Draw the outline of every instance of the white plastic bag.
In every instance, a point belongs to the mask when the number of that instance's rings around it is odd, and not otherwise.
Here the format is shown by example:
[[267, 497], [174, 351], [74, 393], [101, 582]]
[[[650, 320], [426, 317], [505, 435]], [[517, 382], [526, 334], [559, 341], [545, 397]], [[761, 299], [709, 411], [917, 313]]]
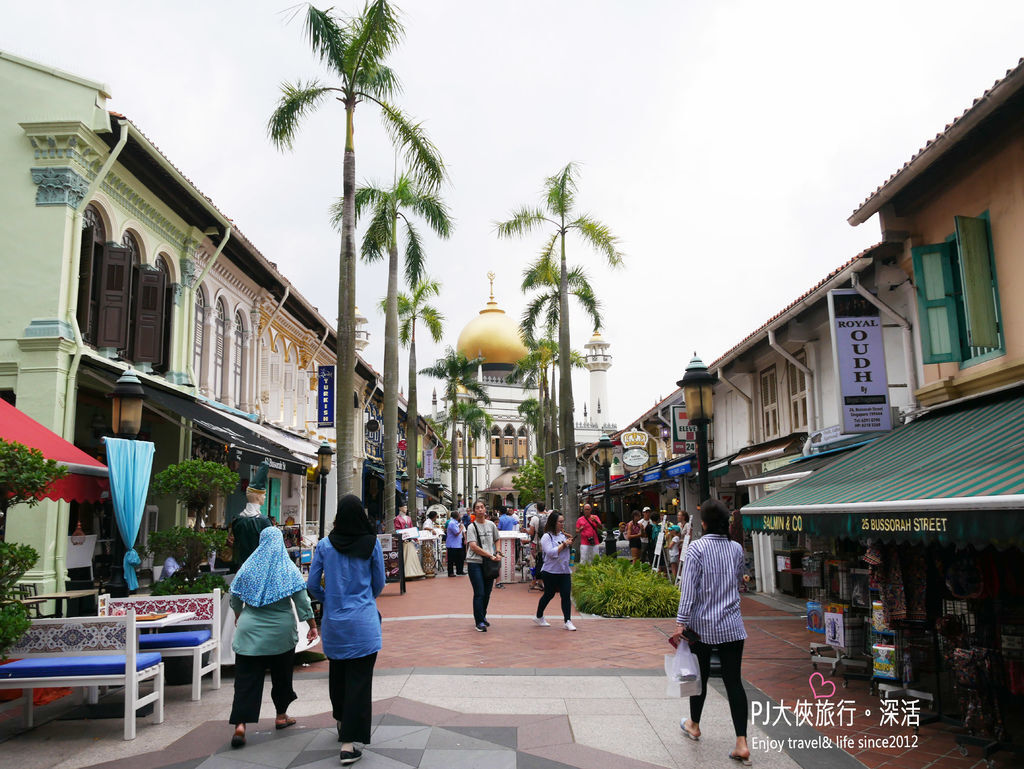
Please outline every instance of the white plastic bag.
[[675, 653], [666, 655], [664, 661], [667, 680], [666, 696], [676, 698], [700, 695], [702, 688], [699, 666], [697, 659], [690, 648], [688, 643], [681, 641]]

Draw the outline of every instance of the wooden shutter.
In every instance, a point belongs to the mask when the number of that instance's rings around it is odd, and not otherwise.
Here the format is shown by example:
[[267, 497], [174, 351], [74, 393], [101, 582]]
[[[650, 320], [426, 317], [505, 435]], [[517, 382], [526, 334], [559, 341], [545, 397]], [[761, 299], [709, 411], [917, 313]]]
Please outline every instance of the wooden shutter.
[[77, 319], [81, 333], [86, 340], [92, 341], [92, 336], [90, 324], [90, 312], [92, 295], [93, 261], [95, 228], [90, 224], [82, 230], [82, 238], [80, 252], [78, 297], [77, 298]]
[[143, 266], [135, 269], [134, 294], [134, 319], [131, 358], [135, 363], [147, 362], [156, 365], [163, 363], [163, 351], [165, 334], [164, 323], [164, 313], [166, 284], [164, 272], [151, 267]]
[[170, 368], [172, 353], [171, 337], [173, 328], [174, 298], [176, 284], [169, 283], [166, 274], [164, 278], [165, 282], [164, 295], [164, 311], [162, 321], [163, 328], [162, 335], [162, 349], [161, 360], [154, 367], [157, 371], [167, 372]]
[[114, 245], [108, 245], [104, 250], [103, 263], [100, 275], [100, 284], [98, 292], [98, 309], [96, 329], [96, 346], [123, 349], [127, 346], [128, 322], [131, 280], [131, 255], [129, 249]]
[[912, 257], [918, 303], [918, 311], [923, 363], [936, 363], [962, 360], [961, 345], [957, 312], [957, 295], [953, 270], [953, 253], [954, 243], [947, 242], [912, 248]]
[[967, 344], [973, 347], [996, 348], [1000, 346], [994, 274], [990, 244], [988, 223], [984, 218], [959, 217], [955, 218], [956, 236], [961, 271], [967, 336]]

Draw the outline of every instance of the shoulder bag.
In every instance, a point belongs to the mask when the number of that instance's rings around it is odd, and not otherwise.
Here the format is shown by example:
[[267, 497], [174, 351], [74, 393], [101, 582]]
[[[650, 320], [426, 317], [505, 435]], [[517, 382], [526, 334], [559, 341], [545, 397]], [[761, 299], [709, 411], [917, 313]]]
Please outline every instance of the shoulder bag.
[[[495, 561], [488, 558], [482, 558], [482, 569], [483, 577], [487, 580], [496, 580], [500, 572], [500, 561]], [[477, 542], [478, 546], [484, 549], [482, 545], [482, 538], [477, 523], [474, 521], [473, 526], [476, 531], [477, 537]], [[495, 549], [498, 544], [495, 542]]]

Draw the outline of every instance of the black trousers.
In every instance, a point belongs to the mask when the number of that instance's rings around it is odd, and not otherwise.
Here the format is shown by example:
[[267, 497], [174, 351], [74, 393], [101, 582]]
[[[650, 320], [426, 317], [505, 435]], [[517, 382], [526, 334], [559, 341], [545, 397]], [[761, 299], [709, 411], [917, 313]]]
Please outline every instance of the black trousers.
[[454, 576], [456, 572], [460, 575], [464, 573], [465, 548], [447, 548], [448, 563], [447, 568], [448, 576]]
[[557, 592], [561, 597], [561, 607], [564, 621], [569, 622], [571, 614], [571, 574], [554, 574], [546, 572], [541, 572], [541, 576], [544, 586], [544, 592], [538, 603], [537, 614], [538, 618], [542, 617], [548, 604]]
[[271, 696], [278, 714], [286, 714], [289, 704], [298, 697], [293, 689], [294, 649], [278, 655], [252, 656], [236, 654], [233, 703], [229, 723], [233, 725], [255, 723], [259, 720], [266, 671], [269, 670], [272, 684]]
[[[725, 685], [736, 737], [745, 737], [747, 732], [748, 705], [740, 674], [744, 640], [714, 645], [718, 648], [721, 664], [723, 681]], [[699, 642], [691, 645], [691, 649], [697, 658], [700, 668], [702, 683], [702, 691], [700, 695], [690, 697], [690, 719], [699, 725], [706, 694], [710, 668], [710, 662], [712, 646]]]
[[363, 657], [329, 661], [329, 691], [334, 719], [339, 723], [339, 737], [342, 742], [358, 742], [369, 745], [371, 734], [373, 672], [377, 656], [377, 652]]
[[473, 603], [474, 623], [478, 625], [485, 621], [490, 597], [495, 580], [484, 578], [482, 563], [471, 563], [467, 564], [468, 575], [473, 589]]

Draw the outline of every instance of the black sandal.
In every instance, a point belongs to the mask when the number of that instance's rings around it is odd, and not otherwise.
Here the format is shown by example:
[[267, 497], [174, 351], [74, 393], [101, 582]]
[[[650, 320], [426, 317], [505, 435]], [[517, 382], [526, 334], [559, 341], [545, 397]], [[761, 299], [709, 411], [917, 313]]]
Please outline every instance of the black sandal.
[[230, 744], [232, 748], [240, 748], [246, 744], [246, 737], [244, 732], [241, 734], [235, 732], [232, 736]]

